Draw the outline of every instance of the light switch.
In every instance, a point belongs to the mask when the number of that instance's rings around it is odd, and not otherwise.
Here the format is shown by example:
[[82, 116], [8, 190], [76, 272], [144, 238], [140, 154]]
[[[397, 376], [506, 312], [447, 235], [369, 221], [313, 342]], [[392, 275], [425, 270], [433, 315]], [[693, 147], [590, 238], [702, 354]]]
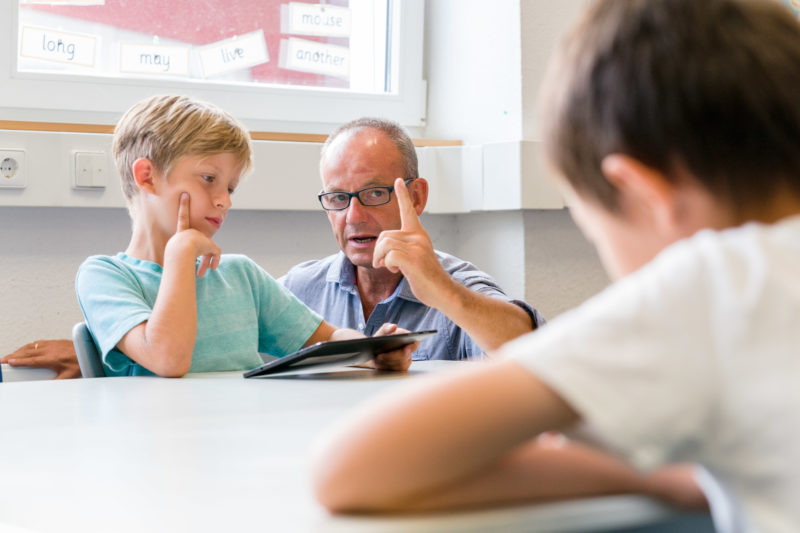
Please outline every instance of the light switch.
[[74, 152], [75, 163], [74, 182], [74, 188], [103, 188], [106, 186], [107, 164], [105, 153], [83, 152]]

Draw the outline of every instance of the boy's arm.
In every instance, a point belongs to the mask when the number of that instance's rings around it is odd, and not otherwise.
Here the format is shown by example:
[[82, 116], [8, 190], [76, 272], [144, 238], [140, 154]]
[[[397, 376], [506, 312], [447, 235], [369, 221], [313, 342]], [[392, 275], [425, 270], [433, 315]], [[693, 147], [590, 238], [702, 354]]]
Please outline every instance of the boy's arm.
[[495, 465], [516, 449], [544, 431], [567, 427], [578, 420], [578, 414], [543, 383], [516, 363], [505, 362], [471, 365], [465, 370], [416, 382], [401, 390], [371, 401], [351, 416], [316, 448], [313, 473], [315, 493], [323, 505], [334, 511], [361, 511], [409, 508], [426, 497], [464, 482]]
[[[133, 360], [156, 374], [166, 377], [179, 377], [185, 375], [189, 370], [196, 337], [197, 321], [196, 294], [196, 277], [203, 275], [208, 268], [214, 269], [218, 266], [220, 249], [212, 240], [200, 232], [189, 227], [189, 196], [185, 192], [180, 199], [177, 232], [168, 241], [165, 249], [162, 279], [153, 309], [149, 319], [133, 328], [119, 341], [117, 348]], [[196, 258], [203, 255], [200, 268], [196, 271]]]
[[393, 510], [409, 510], [422, 511], [504, 505], [625, 493], [639, 493], [661, 499], [677, 507], [689, 510], [703, 511], [708, 509], [707, 501], [694, 480], [694, 465], [668, 465], [649, 475], [642, 474], [614, 456], [579, 443], [569, 442], [556, 447], [544, 445], [537, 439], [532, 439], [509, 453], [490, 466], [449, 486], [445, 486], [430, 493], [403, 503]]
[[436, 376], [366, 404], [316, 446], [313, 463], [313, 486], [320, 503], [334, 512], [421, 510], [463, 507], [626, 492], [641, 492], [686, 507], [702, 509], [706, 504], [687, 467], [668, 467], [646, 477], [607, 454], [573, 442], [559, 447], [542, 445], [536, 438], [544, 431], [566, 427], [578, 421], [578, 414], [546, 385], [515, 362], [472, 364], [468, 370], [442, 377]]

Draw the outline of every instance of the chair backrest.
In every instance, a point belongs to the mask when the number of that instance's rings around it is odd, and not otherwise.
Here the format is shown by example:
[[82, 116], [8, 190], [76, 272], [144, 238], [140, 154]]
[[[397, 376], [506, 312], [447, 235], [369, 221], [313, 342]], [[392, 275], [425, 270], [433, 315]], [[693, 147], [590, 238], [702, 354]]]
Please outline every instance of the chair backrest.
[[99, 351], [89, 330], [85, 322], [80, 322], [73, 327], [72, 334], [72, 339], [83, 378], [105, 377], [105, 373]]

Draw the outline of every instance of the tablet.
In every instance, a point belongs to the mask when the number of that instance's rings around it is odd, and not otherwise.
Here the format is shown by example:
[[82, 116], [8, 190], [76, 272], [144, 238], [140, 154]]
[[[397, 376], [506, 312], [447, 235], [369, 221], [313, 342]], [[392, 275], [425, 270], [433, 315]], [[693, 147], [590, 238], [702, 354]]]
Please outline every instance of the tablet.
[[243, 374], [245, 378], [261, 376], [283, 372], [302, 370], [313, 367], [352, 365], [364, 363], [370, 360], [374, 355], [398, 349], [406, 345], [419, 341], [435, 334], [437, 330], [423, 331], [372, 337], [368, 337], [336, 341], [323, 341], [307, 347], [281, 358], [266, 363]]

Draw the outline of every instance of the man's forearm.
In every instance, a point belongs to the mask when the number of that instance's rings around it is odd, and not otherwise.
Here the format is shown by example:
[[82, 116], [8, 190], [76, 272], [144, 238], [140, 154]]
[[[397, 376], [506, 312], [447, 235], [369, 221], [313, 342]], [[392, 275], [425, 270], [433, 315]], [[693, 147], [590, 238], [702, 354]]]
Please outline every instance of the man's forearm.
[[450, 289], [451, 295], [445, 299], [438, 309], [468, 334], [473, 341], [484, 351], [495, 350], [507, 342], [534, 329], [534, 324], [531, 316], [523, 309], [514, 303], [484, 295], [469, 289], [454, 281]]

